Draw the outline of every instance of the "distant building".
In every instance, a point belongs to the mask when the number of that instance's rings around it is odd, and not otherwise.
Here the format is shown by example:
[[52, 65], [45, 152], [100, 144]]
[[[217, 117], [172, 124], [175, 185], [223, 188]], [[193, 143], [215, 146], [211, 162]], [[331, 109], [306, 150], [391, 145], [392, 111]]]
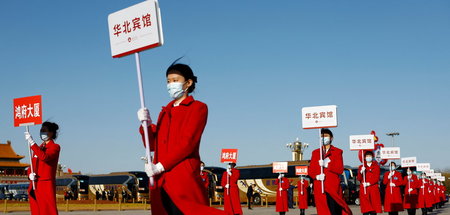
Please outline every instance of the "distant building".
[[30, 165], [19, 161], [25, 157], [25, 156], [18, 155], [13, 149], [10, 141], [6, 141], [8, 142], [5, 144], [0, 143], [0, 184], [15, 184], [23, 182], [28, 182], [28, 178], [26, 174], [26, 169]]

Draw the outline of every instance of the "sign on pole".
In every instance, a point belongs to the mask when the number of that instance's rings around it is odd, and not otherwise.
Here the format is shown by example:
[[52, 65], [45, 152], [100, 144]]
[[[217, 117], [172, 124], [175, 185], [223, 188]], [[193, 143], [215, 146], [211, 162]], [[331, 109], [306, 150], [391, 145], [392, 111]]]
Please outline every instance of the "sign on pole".
[[337, 106], [335, 105], [327, 105], [329, 106], [324, 106], [306, 107], [302, 108], [302, 126], [304, 129], [325, 128], [337, 127]]
[[429, 170], [431, 167], [430, 163], [418, 163], [416, 164], [417, 166], [417, 171], [422, 171]]
[[296, 175], [308, 175], [308, 166], [297, 166], [296, 165], [295, 170]]
[[374, 143], [374, 135], [351, 135], [349, 139], [350, 139], [350, 150], [372, 150], [375, 148]]
[[17, 98], [13, 100], [14, 120], [14, 127], [42, 124], [42, 99], [41, 95], [37, 95], [35, 96]]
[[426, 176], [430, 176], [430, 178], [433, 174], [434, 176], [434, 170], [432, 169], [427, 170], [423, 171], [426, 173]]
[[400, 147], [384, 147], [380, 149], [381, 160], [382, 159], [400, 159]]
[[439, 179], [438, 180], [442, 182], [446, 181], [445, 180], [445, 176], [441, 176], [437, 178]]
[[238, 149], [222, 149], [221, 154], [221, 163], [237, 163], [238, 151]]
[[404, 157], [406, 158], [401, 158], [401, 167], [415, 167], [416, 165], [417, 158], [415, 157]]
[[163, 45], [163, 35], [160, 10], [157, 0], [147, 0], [116, 12], [112, 13], [108, 16], [108, 24], [110, 41], [112, 57], [115, 58], [122, 57], [131, 54]]
[[273, 173], [287, 173], [288, 171], [288, 162], [273, 162]]

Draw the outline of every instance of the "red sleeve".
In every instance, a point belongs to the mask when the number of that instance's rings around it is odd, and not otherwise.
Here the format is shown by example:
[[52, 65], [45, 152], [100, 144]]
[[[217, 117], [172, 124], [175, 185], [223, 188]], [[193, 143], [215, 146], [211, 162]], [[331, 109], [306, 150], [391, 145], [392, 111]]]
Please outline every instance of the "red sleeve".
[[282, 188], [284, 189], [288, 189], [290, 187], [290, 183], [288, 179], [287, 178], [283, 178], [284, 183], [281, 185], [283, 185]]
[[342, 174], [344, 169], [343, 160], [342, 156], [343, 152], [343, 151], [339, 149], [334, 152], [335, 154], [330, 157], [330, 162], [327, 169], [331, 172], [332, 172], [338, 175]]
[[361, 173], [361, 171], [362, 165], [360, 165], [358, 169], [357, 178], [358, 181], [363, 182], [363, 177]]
[[[380, 168], [377, 164], [374, 169], [373, 167], [372, 173], [371, 176], [372, 177], [366, 178], [367, 183], [368, 181], [371, 185], [375, 184], [379, 184], [378, 183], [380, 176]], [[375, 165], [373, 162], [372, 165]]]
[[404, 181], [401, 175], [401, 173], [397, 172], [395, 172], [394, 176], [395, 178], [395, 176], [399, 178], [400, 179], [394, 182], [395, 181], [393, 181], [396, 186], [402, 186], [404, 182], [402, 181]]
[[315, 180], [317, 175], [321, 174], [320, 173], [320, 167], [318, 163], [320, 155], [318, 150], [320, 150], [321, 149], [317, 149], [313, 151], [312, 154], [308, 171], [308, 175], [313, 179]]
[[240, 177], [240, 171], [236, 169], [233, 169], [232, 172], [232, 176], [231, 174], [230, 181], [234, 184], [236, 184]]
[[227, 175], [226, 177], [227, 173], [226, 171], [222, 174], [221, 185], [221, 186], [225, 187], [225, 186], [227, 183]]
[[[155, 147], [156, 125], [152, 124], [148, 127], [149, 142], [151, 151], [154, 151]], [[141, 133], [142, 140], [144, 147], [146, 147], [145, 142], [145, 138], [143, 126], [141, 125], [139, 129], [140, 135]]]
[[390, 172], [391, 171], [387, 171], [387, 173], [386, 171], [383, 177], [383, 184], [388, 185], [386, 184], [390, 183], [390, 180], [388, 179], [388, 175]]
[[166, 171], [170, 170], [176, 165], [180, 162], [184, 160], [196, 150], [198, 150], [200, 142], [201, 137], [207, 122], [208, 110], [206, 104], [200, 103], [191, 104], [193, 109], [191, 114], [186, 120], [185, 127], [180, 134], [180, 138], [178, 143], [178, 147], [174, 148], [169, 155], [169, 156], [161, 158], [161, 163]]
[[60, 146], [58, 144], [54, 144], [48, 145], [47, 146], [45, 153], [37, 144], [33, 144], [31, 148], [36, 156], [39, 158], [37, 159], [47, 162], [53, 160], [59, 157], [60, 150]]

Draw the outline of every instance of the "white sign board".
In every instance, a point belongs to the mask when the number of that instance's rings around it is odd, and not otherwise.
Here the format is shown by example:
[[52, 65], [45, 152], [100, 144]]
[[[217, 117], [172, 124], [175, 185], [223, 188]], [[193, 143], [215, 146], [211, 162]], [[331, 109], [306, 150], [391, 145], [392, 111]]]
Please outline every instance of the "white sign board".
[[445, 180], [445, 176], [441, 176], [437, 178], [439, 179], [438, 180], [442, 182], [446, 181]]
[[436, 174], [438, 173], [433, 173], [434, 174], [430, 175], [432, 180], [433, 179], [438, 179], [436, 178], [441, 177]]
[[374, 148], [374, 135], [351, 135], [350, 138], [350, 150], [373, 150]]
[[121, 57], [148, 49], [160, 46], [163, 44], [163, 39], [162, 26], [159, 7], [157, 0], [147, 0], [132, 6], [110, 14], [108, 17], [108, 23], [111, 51], [113, 58]]
[[417, 171], [422, 171], [429, 170], [431, 167], [430, 163], [418, 163], [416, 164], [417, 168]]
[[307, 107], [302, 108], [302, 126], [304, 129], [325, 128], [337, 127], [337, 106], [335, 105], [331, 105], [327, 106], [323, 106]]
[[441, 177], [442, 175], [442, 173], [435, 173], [434, 172], [435, 176]]
[[401, 158], [401, 167], [415, 167], [416, 165], [417, 158], [415, 157], [404, 157], [406, 158]]
[[288, 171], [288, 163], [286, 162], [273, 162], [273, 173], [287, 173]]
[[380, 149], [380, 153], [381, 159], [400, 159], [400, 147], [384, 147]]
[[426, 173], [426, 176], [433, 176], [434, 174], [434, 170], [432, 169], [428, 170], [423, 171]]

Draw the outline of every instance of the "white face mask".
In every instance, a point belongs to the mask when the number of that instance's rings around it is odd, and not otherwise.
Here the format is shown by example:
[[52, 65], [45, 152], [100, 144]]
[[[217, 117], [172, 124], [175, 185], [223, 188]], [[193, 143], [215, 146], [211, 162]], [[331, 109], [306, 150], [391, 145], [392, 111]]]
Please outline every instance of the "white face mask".
[[372, 162], [372, 159], [374, 159], [370, 156], [365, 158], [366, 162]]
[[227, 169], [231, 169], [231, 165], [229, 163], [227, 166]]
[[202, 172], [204, 170], [204, 166], [202, 166], [200, 168]]
[[394, 166], [390, 166], [390, 170], [393, 171], [397, 168]]
[[184, 83], [178, 82], [171, 82], [173, 83], [168, 83], [167, 86], [168, 92], [171, 98], [176, 100], [177, 99], [181, 98], [184, 95], [185, 91], [184, 92], [183, 87]]
[[323, 137], [322, 139], [321, 137], [321, 141], [320, 139], [321, 143], [323, 143], [324, 145], [328, 145], [331, 144], [331, 138], [329, 137]]
[[49, 139], [48, 134], [47, 132], [40, 132], [40, 136], [41, 140], [46, 141], [50, 140]]
[[411, 172], [409, 171], [407, 171], [407, 175], [411, 175]]

